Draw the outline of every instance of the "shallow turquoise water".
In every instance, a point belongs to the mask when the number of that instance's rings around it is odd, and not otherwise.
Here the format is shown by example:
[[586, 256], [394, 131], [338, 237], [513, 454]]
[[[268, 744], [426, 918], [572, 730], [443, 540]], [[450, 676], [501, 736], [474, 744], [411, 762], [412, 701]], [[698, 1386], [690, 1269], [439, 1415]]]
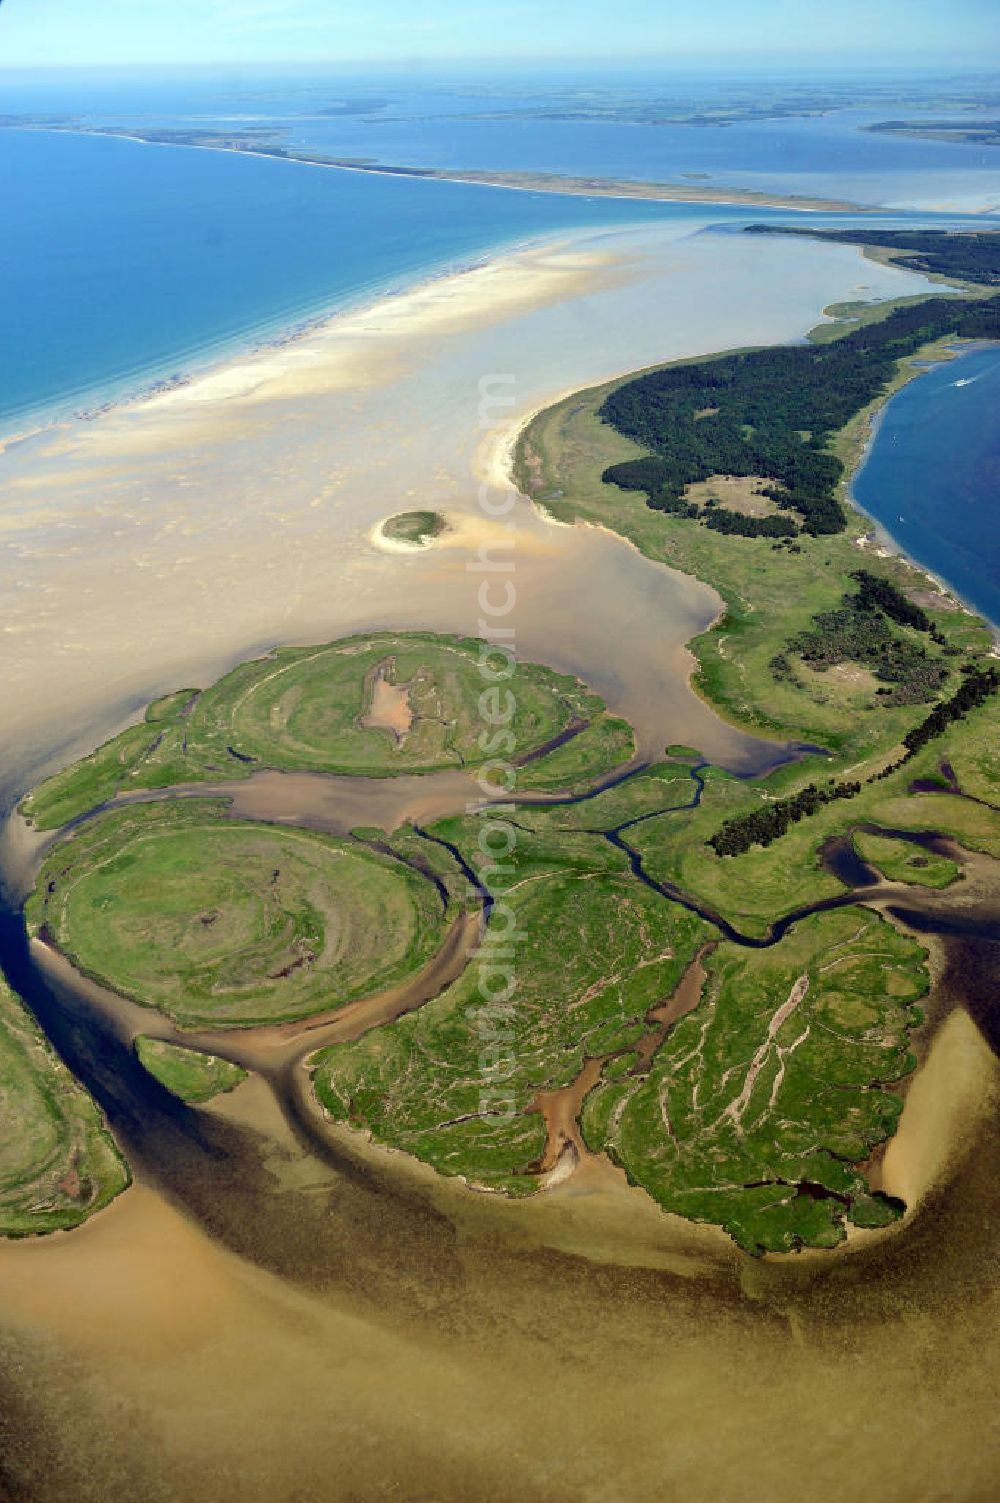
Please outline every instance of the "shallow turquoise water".
[[[426, 273], [468, 264], [501, 247], [566, 230], [607, 225], [704, 219], [688, 207], [522, 193], [462, 184], [359, 174], [235, 154], [139, 144], [123, 139], [38, 131], [0, 130], [0, 200], [6, 208], [0, 252], [0, 431], [39, 410], [92, 404], [269, 333], [343, 302], [396, 289]], [[734, 211], [712, 210], [712, 218], [740, 218]]]

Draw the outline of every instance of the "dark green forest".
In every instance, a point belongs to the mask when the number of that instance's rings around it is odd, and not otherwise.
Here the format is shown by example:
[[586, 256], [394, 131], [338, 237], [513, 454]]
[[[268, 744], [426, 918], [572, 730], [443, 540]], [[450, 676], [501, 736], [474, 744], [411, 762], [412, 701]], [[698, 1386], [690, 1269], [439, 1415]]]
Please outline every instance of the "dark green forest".
[[1000, 286], [1000, 231], [955, 232], [943, 230], [879, 230], [862, 228], [839, 230], [818, 230], [757, 224], [747, 227], [746, 233], [791, 235], [842, 243], [874, 247], [901, 253], [892, 257], [895, 264], [926, 274], [934, 274], [988, 286]]
[[[762, 478], [772, 482], [765, 492], [781, 509], [800, 515], [803, 531], [814, 535], [840, 532], [847, 519], [835, 492], [844, 466], [828, 448], [830, 437], [885, 390], [900, 360], [941, 337], [1000, 338], [1000, 304], [991, 299], [973, 302], [931, 297], [825, 344], [780, 346], [668, 367], [636, 378], [610, 393], [599, 415], [616, 430], [651, 449], [649, 456], [608, 467], [602, 478], [622, 488], [644, 492], [651, 508], [692, 515], [684, 494], [688, 486], [718, 474]], [[719, 510], [701, 515], [706, 526], [750, 535], [779, 536], [787, 532], [765, 525], [776, 520], [747, 518]], [[1000, 262], [1000, 235], [994, 253]]]

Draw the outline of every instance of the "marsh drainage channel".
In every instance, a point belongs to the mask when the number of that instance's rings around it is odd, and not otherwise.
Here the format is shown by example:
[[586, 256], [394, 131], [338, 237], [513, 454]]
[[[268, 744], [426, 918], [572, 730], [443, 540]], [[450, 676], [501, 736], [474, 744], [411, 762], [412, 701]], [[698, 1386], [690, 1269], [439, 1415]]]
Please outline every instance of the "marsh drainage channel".
[[[139, 1063], [123, 1020], [94, 1007], [81, 980], [47, 977], [30, 952], [22, 911], [7, 902], [0, 904], [0, 964], [11, 985], [25, 1001], [60, 1057], [98, 1102], [129, 1161], [236, 1252], [276, 1271], [288, 1273], [290, 1256], [304, 1265], [293, 1272], [311, 1280], [326, 1266], [321, 1250], [289, 1253], [283, 1242], [288, 1227], [277, 1196], [261, 1195], [269, 1181], [255, 1133], [184, 1104], [157, 1083]], [[756, 950], [772, 947], [797, 923], [815, 913], [877, 901], [908, 928], [945, 939], [951, 992], [970, 1012], [994, 1050], [1000, 1054], [1000, 1019], [995, 1019], [993, 1001], [1000, 978], [1000, 932], [992, 916], [944, 914], [934, 909], [933, 894], [918, 894], [904, 884], [884, 883], [863, 863], [849, 871], [833, 851], [829, 865], [843, 881], [851, 877], [853, 890], [795, 910], [775, 922], [765, 936], [748, 936], [677, 887], [650, 877], [624, 832], [647, 820], [698, 806], [703, 795], [705, 762], [691, 767], [692, 795], [686, 802], [657, 809], [611, 829], [589, 831], [623, 851], [636, 878], [664, 898], [703, 918], [733, 943]], [[297, 1140], [349, 1181], [367, 1180], [370, 1174], [319, 1132], [302, 1098], [301, 1059], [321, 1044], [306, 1033], [297, 1040], [298, 1048], [276, 1054], [273, 1070], [251, 1065], [264, 1076]], [[518, 808], [584, 805], [624, 776], [579, 795], [515, 800]], [[480, 894], [485, 915], [493, 898], [455, 848], [415, 826], [425, 838], [449, 847]], [[880, 830], [898, 838], [929, 846], [934, 835]], [[237, 1032], [228, 1051], [238, 1063], [241, 1052]], [[150, 1011], [150, 1030], [159, 1032], [160, 1014]], [[625, 778], [645, 769], [632, 767]]]

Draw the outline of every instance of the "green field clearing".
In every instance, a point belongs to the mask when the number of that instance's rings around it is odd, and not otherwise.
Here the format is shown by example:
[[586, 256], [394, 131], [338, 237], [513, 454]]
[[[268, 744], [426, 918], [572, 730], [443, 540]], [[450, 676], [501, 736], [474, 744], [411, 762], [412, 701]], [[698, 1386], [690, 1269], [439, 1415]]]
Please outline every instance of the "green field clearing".
[[110, 1203], [131, 1183], [128, 1170], [95, 1103], [55, 1054], [15, 993], [0, 979], [0, 1237], [23, 1237], [73, 1228]]
[[854, 847], [863, 860], [876, 868], [889, 880], [900, 881], [936, 888], [944, 888], [954, 881], [960, 869], [957, 863], [947, 858], [920, 849], [900, 840], [886, 838], [859, 830], [853, 837]]

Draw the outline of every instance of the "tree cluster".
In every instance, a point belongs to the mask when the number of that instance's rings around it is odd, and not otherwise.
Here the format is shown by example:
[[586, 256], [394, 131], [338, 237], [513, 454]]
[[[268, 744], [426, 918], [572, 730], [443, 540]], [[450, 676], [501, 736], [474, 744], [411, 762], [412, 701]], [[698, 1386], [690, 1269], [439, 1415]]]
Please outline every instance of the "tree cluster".
[[823, 788], [811, 783], [790, 798], [776, 801], [750, 813], [728, 819], [708, 842], [720, 857], [743, 854], [754, 845], [767, 846], [786, 833], [792, 824], [812, 815], [826, 804], [835, 800], [852, 798], [862, 790], [860, 782], [842, 782]]
[[1000, 285], [1000, 231], [980, 231], [961, 233], [942, 230], [813, 230], [794, 227], [754, 225], [746, 228], [748, 233], [803, 235], [832, 242], [871, 246], [903, 253], [893, 257], [896, 264], [927, 274], [935, 274], [990, 286]]
[[940, 645], [945, 645], [945, 640], [926, 611], [912, 601], [888, 579], [864, 569], [853, 572], [852, 577], [860, 586], [857, 598], [861, 609], [877, 609], [897, 623], [928, 634]]
[[797, 536], [799, 530], [790, 518], [778, 516], [754, 517], [728, 508], [716, 507], [705, 513], [703, 519], [706, 527], [724, 534], [748, 537], [791, 538]]
[[937, 704], [924, 721], [907, 733], [903, 738], [908, 757], [913, 755], [931, 740], [942, 734], [952, 722], [962, 718], [968, 711], [981, 705], [1000, 689], [1000, 672], [993, 665], [985, 669], [973, 669], [967, 672], [958, 690], [949, 699]]
[[813, 627], [791, 639], [786, 650], [773, 658], [771, 666], [777, 678], [789, 676], [788, 651], [795, 652], [818, 673], [847, 660], [868, 667], [883, 686], [875, 692], [888, 704], [918, 703], [933, 698], [947, 678], [947, 669], [918, 643], [896, 636], [889, 624], [890, 620], [930, 633], [938, 644], [943, 641], [929, 616], [886, 580], [861, 569], [852, 576], [861, 583], [858, 593], [844, 596], [840, 607], [813, 616]]
[[[990, 299], [974, 303], [938, 298], [910, 305], [827, 344], [782, 346], [669, 367], [637, 378], [611, 391], [599, 411], [602, 419], [652, 452], [643, 458], [610, 466], [602, 477], [624, 489], [644, 492], [651, 507], [690, 516], [686, 488], [717, 474], [763, 478], [772, 482], [766, 492], [780, 508], [800, 514], [803, 530], [814, 535], [840, 532], [847, 521], [835, 490], [844, 466], [827, 448], [831, 436], [882, 393], [901, 359], [944, 336], [993, 337], [1000, 335], [1000, 310]], [[739, 524], [713, 523], [707, 511], [701, 521], [720, 530], [744, 531], [746, 518]], [[750, 534], [776, 536], [771, 530]]]

